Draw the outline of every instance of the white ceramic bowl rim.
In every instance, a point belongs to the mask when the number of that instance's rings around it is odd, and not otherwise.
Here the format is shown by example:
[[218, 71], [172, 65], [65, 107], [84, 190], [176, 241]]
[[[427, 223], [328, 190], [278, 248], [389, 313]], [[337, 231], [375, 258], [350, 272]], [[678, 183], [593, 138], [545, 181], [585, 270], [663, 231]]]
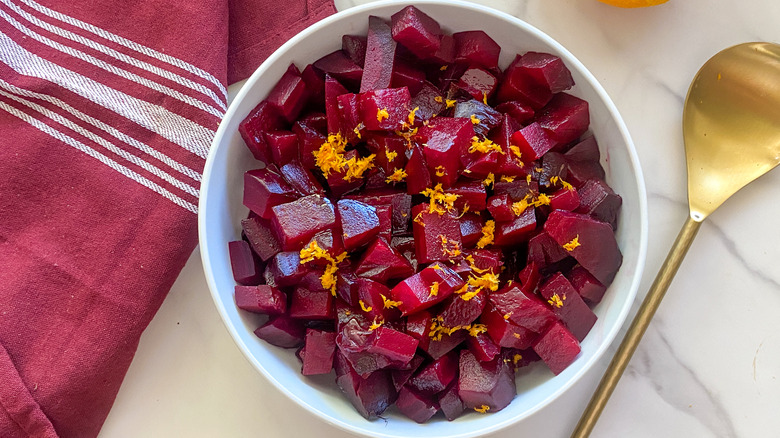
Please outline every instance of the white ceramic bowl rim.
[[[204, 167], [198, 220], [201, 256], [206, 278], [216, 306], [225, 325], [239, 348], [248, 360], [271, 382], [283, 393], [303, 407], [327, 422], [349, 432], [376, 436], [377, 432], [333, 418], [314, 407], [284, 385], [257, 360], [240, 337], [236, 325], [230, 324], [224, 301], [219, 298], [206, 235], [207, 215], [209, 201], [208, 190], [203, 190], [210, 185], [217, 147], [230, 134], [224, 121], [235, 117], [238, 105], [261, 78], [265, 71], [279, 59], [291, 48], [318, 30], [332, 25], [343, 18], [358, 15], [387, 6], [397, 6], [399, 10], [410, 3], [417, 6], [449, 4], [464, 10], [487, 14], [512, 23], [557, 50], [570, 69], [579, 71], [606, 106], [619, 131], [626, 146], [629, 160], [638, 190], [637, 196], [640, 224], [637, 263], [627, 298], [620, 309], [617, 321], [604, 336], [604, 340], [595, 352], [566, 383], [553, 392], [544, 400], [517, 417], [498, 422], [488, 422], [478, 430], [467, 430], [462, 433], [448, 436], [453, 438], [477, 436], [495, 432], [533, 414], [547, 405], [578, 381], [604, 353], [616, 336], [628, 313], [636, 295], [645, 262], [647, 242], [647, 205], [645, 184], [636, 151], [627, 129], [614, 104], [606, 92], [591, 73], [568, 50], [544, 33], [518, 18], [494, 9], [472, 3], [456, 0], [443, 1], [437, 0], [426, 0], [411, 2], [407, 0], [386, 0], [349, 8], [315, 23], [289, 40], [272, 54], [249, 78], [228, 109], [217, 131]], [[396, 437], [400, 435], [379, 433], [384, 436]]]

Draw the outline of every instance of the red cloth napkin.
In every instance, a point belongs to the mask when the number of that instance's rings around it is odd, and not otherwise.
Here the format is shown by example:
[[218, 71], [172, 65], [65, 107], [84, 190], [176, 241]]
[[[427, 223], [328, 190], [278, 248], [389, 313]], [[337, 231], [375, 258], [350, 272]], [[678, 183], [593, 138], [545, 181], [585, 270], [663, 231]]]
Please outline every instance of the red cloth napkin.
[[279, 45], [308, 25], [336, 11], [329, 0], [179, 0], [0, 0], [0, 277], [0, 437], [93, 437], [99, 433], [142, 335], [196, 244], [196, 211], [200, 174], [210, 142], [225, 110], [226, 84], [246, 77]]

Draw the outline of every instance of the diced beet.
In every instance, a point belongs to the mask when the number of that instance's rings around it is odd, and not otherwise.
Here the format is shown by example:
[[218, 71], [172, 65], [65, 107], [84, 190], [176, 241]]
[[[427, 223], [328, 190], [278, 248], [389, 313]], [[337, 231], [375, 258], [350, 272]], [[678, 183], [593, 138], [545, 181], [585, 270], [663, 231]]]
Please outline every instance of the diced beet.
[[259, 217], [255, 216], [241, 221], [243, 232], [252, 250], [262, 261], [267, 261], [276, 254], [281, 251], [281, 245], [271, 229], [269, 222]]
[[483, 221], [480, 215], [475, 213], [467, 213], [460, 218], [460, 229], [462, 238], [461, 238], [464, 248], [473, 248], [478, 243], [482, 236]]
[[528, 253], [527, 260], [529, 264], [533, 263], [538, 269], [543, 269], [548, 266], [556, 264], [562, 260], [569, 256], [568, 252], [561, 247], [546, 231], [542, 231], [530, 239], [528, 245]]
[[293, 125], [292, 130], [298, 137], [298, 145], [301, 162], [306, 169], [316, 169], [314, 153], [319, 150], [322, 145], [328, 138], [321, 133], [314, 127], [299, 120]]
[[349, 267], [343, 267], [338, 270], [336, 274], [337, 275], [336, 292], [338, 297], [351, 307], [359, 307], [358, 299], [359, 278]]
[[503, 254], [500, 250], [480, 249], [476, 249], [470, 252], [473, 260], [473, 264], [479, 269], [484, 270], [490, 270], [496, 274], [500, 273], [504, 264]]
[[[568, 177], [567, 172], [567, 168], [565, 160], [562, 154], [553, 151], [549, 151], [542, 157], [540, 167], [535, 170], [537, 179], [540, 186], [549, 189], [556, 185], [561, 186], [562, 184], [561, 180], [565, 181]], [[557, 180], [553, 177], [558, 177], [558, 180]], [[539, 165], [537, 160], [537, 166]]]
[[460, 78], [455, 84], [456, 87], [481, 102], [485, 102], [491, 98], [496, 89], [498, 81], [495, 76], [486, 70], [478, 67], [474, 67], [466, 70]]
[[332, 294], [326, 290], [311, 290], [301, 287], [296, 287], [292, 294], [289, 315], [294, 318], [311, 320], [316, 319], [333, 319], [335, 315], [332, 303]]
[[618, 247], [612, 228], [609, 224], [597, 220], [585, 215], [557, 210], [549, 215], [544, 227], [545, 231], [561, 246], [571, 244], [576, 237], [578, 245], [573, 245], [569, 253], [575, 259], [597, 279], [606, 286], [611, 283], [622, 262], [622, 255]]
[[501, 347], [494, 343], [490, 336], [485, 333], [479, 333], [476, 337], [472, 336], [469, 336], [466, 341], [468, 348], [477, 359], [481, 362], [489, 361], [495, 358], [500, 353]]
[[270, 92], [268, 96], [267, 101], [278, 109], [280, 114], [290, 123], [296, 119], [307, 102], [309, 95], [305, 83], [301, 77], [299, 71], [292, 63]]
[[276, 172], [274, 167], [265, 167], [267, 168], [247, 171], [244, 175], [244, 187], [243, 202], [246, 207], [264, 219], [270, 219], [272, 206], [292, 201], [298, 198], [293, 188]]
[[417, 370], [424, 361], [424, 357], [421, 355], [415, 355], [409, 363], [408, 369], [391, 370], [391, 376], [394, 387], [398, 392], [401, 389]]
[[346, 197], [358, 200], [367, 204], [376, 206], [387, 205], [392, 205], [393, 221], [393, 233], [396, 235], [401, 234], [407, 231], [411, 218], [411, 196], [401, 191], [395, 190], [384, 190], [380, 191], [366, 191], [359, 195], [351, 195]]
[[341, 82], [353, 88], [358, 88], [363, 74], [363, 69], [355, 63], [341, 50], [337, 50], [317, 60], [313, 65], [317, 68], [325, 73], [329, 74], [337, 79]]
[[[376, 418], [384, 412], [396, 399], [397, 395], [392, 385], [389, 372], [385, 371], [377, 371], [363, 378], [352, 369], [347, 361], [341, 360], [345, 364], [346, 372], [337, 378], [336, 382], [348, 399], [362, 416], [370, 420]], [[336, 363], [339, 364], [339, 356], [337, 353]]]
[[389, 245], [384, 239], [378, 237], [366, 250], [355, 268], [355, 273], [359, 276], [381, 282], [386, 282], [391, 279], [400, 278], [404, 278], [414, 273], [414, 270], [408, 260], [396, 250]]
[[580, 203], [579, 208], [573, 211], [580, 213], [587, 214], [603, 222], [607, 222], [616, 230], [619, 211], [622, 204], [622, 198], [613, 191], [603, 180], [597, 179], [593, 179], [586, 182], [577, 192], [579, 196]]
[[[474, 132], [479, 135], [487, 136], [489, 131], [499, 125], [502, 119], [502, 114], [488, 105], [484, 104], [481, 100], [472, 99], [464, 102], [458, 102], [455, 106], [453, 114], [454, 118], [464, 118], [469, 119], [472, 123]], [[476, 152], [477, 156], [482, 153]], [[495, 170], [495, 168], [489, 170]]]
[[451, 334], [452, 335], [442, 334], [441, 339], [435, 338], [437, 339], [430, 338], [427, 347], [423, 349], [431, 358], [435, 360], [458, 348], [465, 340], [469, 335], [467, 331], [463, 330], [458, 330]]
[[581, 99], [566, 93], [558, 93], [552, 99], [537, 115], [536, 120], [547, 134], [549, 138], [557, 144], [563, 145], [571, 142], [577, 139], [587, 131], [590, 121], [587, 101]]
[[355, 144], [358, 140], [357, 131], [360, 133], [361, 121], [358, 95], [350, 93], [337, 96], [336, 101], [340, 122], [340, 126], [339, 130], [345, 138], [351, 144]]
[[490, 294], [489, 300], [502, 315], [508, 315], [509, 321], [538, 333], [542, 332], [554, 322], [558, 319], [555, 315], [540, 299], [535, 296], [526, 294], [518, 287], [513, 284], [502, 289], [495, 293]]
[[393, 219], [392, 206], [390, 205], [383, 205], [376, 207], [377, 216], [379, 220], [379, 229], [376, 235], [382, 238], [389, 242], [392, 238], [392, 217]]
[[243, 285], [256, 285], [261, 281], [262, 277], [261, 272], [258, 268], [255, 258], [249, 245], [246, 241], [240, 240], [229, 242], [228, 246], [233, 276], [236, 282]]
[[302, 321], [291, 318], [285, 315], [277, 315], [271, 317], [267, 322], [255, 330], [254, 332], [257, 337], [273, 345], [283, 348], [296, 348], [302, 345], [305, 333], [305, 328]]
[[236, 285], [235, 290], [235, 301], [238, 308], [255, 313], [272, 315], [276, 315], [285, 313], [286, 309], [287, 298], [285, 294], [276, 288], [267, 285], [249, 286]]
[[416, 242], [416, 253], [417, 259], [421, 264], [439, 260], [448, 260], [454, 258], [462, 248], [460, 229], [460, 224], [456, 215], [448, 212], [444, 214], [430, 213], [427, 205], [421, 204], [413, 207], [411, 213], [414, 218], [413, 225], [413, 231]]
[[440, 264], [434, 264], [400, 282], [391, 290], [392, 300], [401, 302], [399, 308], [404, 315], [412, 314], [432, 306], [443, 301], [455, 291], [465, 284], [460, 276], [449, 268]]
[[531, 207], [524, 209], [523, 213], [515, 217], [511, 221], [497, 224], [494, 239], [494, 244], [498, 246], [511, 247], [527, 240], [537, 225], [535, 213], [535, 209]]
[[591, 136], [586, 138], [570, 149], [563, 155], [567, 163], [569, 182], [578, 188], [587, 181], [591, 179], [599, 179], [603, 180], [605, 176], [604, 170], [600, 163], [600, 154], [595, 137]]
[[309, 170], [304, 167], [298, 160], [295, 161], [291, 161], [280, 168], [280, 172], [284, 178], [290, 185], [294, 189], [303, 195], [312, 195], [316, 194], [321, 195], [325, 195], [322, 186]]
[[309, 64], [302, 70], [301, 75], [309, 94], [311, 103], [320, 107], [324, 104], [324, 86], [325, 86], [323, 73], [317, 69], [311, 64]]
[[435, 52], [433, 56], [427, 60], [438, 65], [448, 65], [455, 61], [455, 57], [456, 45], [453, 36], [444, 33], [441, 37], [439, 49]]
[[394, 236], [391, 241], [391, 246], [395, 249], [407, 259], [413, 267], [415, 272], [417, 271], [418, 262], [416, 258], [415, 251], [415, 245], [413, 236]]
[[530, 260], [525, 267], [518, 273], [518, 280], [520, 283], [521, 290], [527, 295], [535, 293], [541, 279], [541, 275], [536, 263]]
[[360, 93], [389, 88], [390, 86], [396, 49], [396, 42], [393, 38], [390, 27], [383, 19], [370, 15], [369, 20], [364, 68], [360, 89]]
[[411, 96], [407, 87], [396, 88], [386, 88], [372, 90], [359, 94], [359, 99], [360, 119], [368, 130], [385, 130], [394, 131], [400, 129], [405, 121], [407, 121], [410, 108]]
[[272, 207], [271, 224], [284, 251], [299, 249], [318, 232], [334, 226], [336, 222], [335, 213], [332, 203], [328, 199], [318, 195], [310, 195], [291, 202], [283, 203]]
[[363, 184], [364, 174], [360, 177], [347, 177], [352, 162], [353, 163], [361, 158], [356, 148], [345, 152], [343, 156], [347, 164], [339, 171], [331, 171], [326, 178], [326, 181], [330, 190], [331, 194], [334, 198], [339, 198], [343, 195], [358, 190]]
[[[330, 228], [317, 233], [303, 246], [308, 248], [312, 241], [316, 243], [318, 247], [328, 252], [331, 257], [335, 258], [344, 253], [345, 249], [341, 234], [336, 229]], [[312, 266], [319, 266], [323, 268], [329, 264], [328, 260], [320, 258], [316, 258], [308, 263]]]
[[409, 159], [405, 168], [407, 176], [406, 180], [407, 186], [407, 193], [411, 195], [415, 195], [432, 186], [432, 178], [425, 159], [422, 148], [417, 145], [413, 145]]
[[562, 188], [550, 195], [550, 205], [551, 209], [557, 209], [569, 211], [575, 211], [580, 205], [580, 198], [577, 190]]
[[497, 110], [509, 116], [518, 123], [523, 124], [533, 119], [535, 112], [533, 108], [521, 102], [515, 101], [507, 101], [496, 106]]
[[[337, 326], [338, 330], [336, 340], [338, 349], [350, 365], [354, 372], [363, 378], [365, 378], [390, 364], [383, 356], [366, 352], [372, 332], [367, 321], [353, 317], [344, 323]], [[337, 374], [340, 372], [337, 367]]]
[[406, 387], [402, 387], [399, 392], [398, 398], [396, 402], [396, 406], [404, 415], [420, 424], [427, 422], [438, 411], [438, 407], [431, 396], [422, 395]]
[[439, 315], [440, 319], [440, 324], [446, 327], [467, 326], [476, 320], [480, 315], [485, 307], [486, 299], [486, 293], [479, 292], [468, 300], [463, 299], [463, 295], [453, 295], [444, 302], [442, 309]]
[[479, 362], [469, 350], [465, 349], [460, 352], [458, 392], [466, 407], [470, 409], [488, 407], [490, 412], [496, 412], [504, 408], [512, 401], [516, 394], [516, 390], [513, 367], [509, 366], [500, 356], [489, 362]]
[[[464, 157], [468, 154], [468, 149], [475, 134], [473, 124], [470, 119], [465, 118], [438, 117], [428, 125], [420, 128], [418, 135], [422, 139], [422, 143], [426, 144], [425, 153], [426, 161], [430, 155], [439, 155], [448, 153], [456, 158], [460, 157], [462, 165], [466, 165], [469, 161], [464, 161]], [[447, 178], [451, 178], [452, 168], [444, 168], [448, 171]], [[427, 152], [429, 148], [434, 148], [435, 154]], [[436, 167], [429, 164], [429, 168], [433, 169]], [[452, 182], [458, 177], [456, 173]]]
[[344, 245], [348, 252], [352, 252], [369, 243], [375, 238], [380, 226], [376, 208], [358, 201], [349, 199], [341, 199], [337, 204], [343, 237]]
[[352, 61], [360, 67], [364, 67], [367, 47], [367, 37], [363, 36], [347, 35], [342, 35], [342, 49]]
[[378, 167], [384, 170], [387, 175], [391, 174], [397, 169], [404, 169], [406, 162], [406, 141], [401, 137], [395, 134], [373, 133], [367, 137], [367, 145], [372, 154], [376, 154], [375, 162]]
[[442, 95], [438, 88], [434, 86], [429, 82], [424, 82], [418, 93], [414, 94], [410, 104], [410, 108], [417, 108], [415, 115], [416, 119], [420, 121], [429, 120], [436, 115], [440, 114], [445, 108], [446, 104]]
[[566, 276], [574, 288], [582, 298], [583, 300], [592, 305], [598, 304], [602, 299], [607, 288], [602, 284], [585, 269], [581, 266], [576, 266], [567, 273]]
[[299, 251], [290, 251], [288, 252], [280, 252], [273, 256], [269, 261], [266, 268], [266, 275], [270, 276], [274, 285], [281, 287], [292, 286], [298, 284], [309, 269], [300, 263], [300, 256]]
[[264, 100], [258, 104], [240, 124], [238, 130], [249, 150], [257, 160], [268, 163], [269, 155], [266, 142], [264, 136], [264, 132], [268, 132], [274, 130], [282, 128], [283, 120], [276, 107]]
[[408, 334], [414, 337], [420, 341], [420, 345], [424, 350], [424, 344], [427, 344], [426, 340], [428, 340], [431, 327], [432, 317], [430, 312], [423, 310], [414, 313], [408, 316], [406, 328]]
[[498, 157], [498, 163], [497, 174], [509, 176], [522, 177], [530, 172], [530, 162], [524, 162], [525, 158], [519, 148], [512, 142], [511, 136], [522, 127], [509, 115], [504, 115], [500, 124], [496, 130], [489, 136], [489, 139], [501, 147], [502, 152]]
[[521, 158], [529, 162], [536, 160], [557, 144], [548, 136], [549, 131], [545, 130], [539, 123], [534, 122], [517, 131], [512, 135], [511, 140], [512, 144], [517, 146], [521, 153]]
[[498, 222], [508, 222], [515, 218], [512, 208], [513, 203], [508, 194], [503, 194], [491, 196], [487, 201], [487, 208], [493, 218]]
[[461, 415], [466, 408], [458, 394], [458, 382], [456, 380], [451, 383], [449, 387], [439, 395], [438, 400], [441, 411], [443, 412], [448, 421], [452, 421]]
[[305, 334], [304, 345], [301, 356], [303, 357], [302, 370], [302, 375], [310, 375], [327, 374], [333, 369], [333, 365], [336, 347], [335, 341], [336, 333], [321, 330], [307, 329]]
[[415, 7], [411, 5], [392, 15], [392, 35], [394, 39], [405, 47], [420, 59], [424, 59], [434, 56], [440, 47], [441, 29], [437, 21]]
[[481, 322], [487, 326], [487, 333], [494, 342], [501, 347], [524, 349], [529, 348], [538, 337], [538, 334], [528, 329], [513, 323], [509, 319], [508, 314], [502, 313], [492, 305], [489, 301], [481, 317]]
[[426, 79], [425, 73], [421, 70], [418, 69], [401, 60], [397, 59], [395, 62], [390, 85], [392, 88], [407, 87], [411, 95], [416, 95], [422, 88]]
[[349, 94], [348, 90], [335, 79], [329, 75], [326, 75], [324, 85], [325, 106], [326, 112], [328, 132], [334, 134], [341, 131], [341, 120], [337, 98], [342, 95]]
[[299, 151], [298, 148], [298, 138], [296, 134], [290, 131], [272, 131], [266, 133], [266, 139], [272, 160], [277, 166], [282, 166], [298, 158]]
[[479, 30], [471, 31], [457, 32], [452, 35], [454, 39], [456, 48], [455, 62], [470, 65], [474, 65], [483, 67], [487, 69], [496, 69], [498, 65], [498, 61], [500, 53], [500, 46], [489, 36], [483, 31]]
[[407, 382], [407, 387], [411, 388], [417, 393], [424, 396], [432, 396], [445, 390], [448, 385], [456, 378], [458, 371], [458, 354], [452, 350], [451, 352], [424, 366]]
[[369, 338], [368, 345], [366, 352], [383, 356], [391, 362], [405, 364], [410, 362], [414, 355], [418, 345], [418, 340], [413, 337], [399, 331], [390, 328], [386, 326], [381, 326], [373, 331]]
[[580, 352], [580, 346], [575, 336], [566, 329], [562, 323], [556, 321], [547, 331], [542, 334], [533, 346], [534, 350], [555, 375], [559, 374], [571, 364], [576, 358]]
[[562, 273], [555, 273], [540, 289], [540, 293], [543, 298], [547, 300], [552, 310], [560, 319], [571, 333], [581, 342], [589, 332], [595, 323], [597, 318], [566, 278]]
[[497, 93], [497, 98], [500, 102], [515, 101], [530, 105], [533, 109], [540, 109], [546, 105], [553, 97], [553, 93], [546, 87], [540, 85], [521, 67], [522, 56], [518, 55], [515, 59], [505, 71], [504, 76]]
[[359, 302], [359, 306], [369, 320], [379, 319], [385, 321], [397, 320], [400, 316], [400, 311], [394, 308], [385, 308], [385, 300], [390, 298], [390, 289], [383, 284], [366, 278], [359, 278], [357, 281], [357, 291]]
[[574, 83], [570, 72], [561, 59], [554, 55], [548, 53], [528, 52], [521, 57], [518, 66], [525, 74], [540, 86], [544, 87], [552, 93], [556, 93], [564, 91], [572, 87]]

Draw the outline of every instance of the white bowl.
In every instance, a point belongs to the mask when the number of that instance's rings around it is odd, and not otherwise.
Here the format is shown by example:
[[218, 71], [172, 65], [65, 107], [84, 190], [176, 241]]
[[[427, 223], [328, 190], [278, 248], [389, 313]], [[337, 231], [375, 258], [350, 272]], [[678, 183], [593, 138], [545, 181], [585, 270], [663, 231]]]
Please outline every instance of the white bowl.
[[510, 405], [501, 411], [484, 415], [465, 415], [452, 422], [436, 417], [422, 426], [391, 409], [386, 412], [387, 421], [366, 421], [342, 395], [331, 378], [312, 379], [301, 375], [299, 362], [292, 351], [272, 346], [254, 336], [257, 318], [236, 308], [233, 296], [234, 287], [227, 242], [241, 238], [240, 220], [249, 212], [242, 204], [242, 173], [257, 166], [237, 131], [238, 124], [266, 95], [291, 62], [301, 67], [340, 47], [342, 34], [366, 34], [369, 14], [387, 18], [411, 2], [386, 1], [351, 8], [323, 20], [292, 38], [267, 59], [248, 80], [230, 107], [216, 134], [204, 169], [199, 210], [200, 247], [204, 269], [214, 301], [231, 335], [248, 360], [283, 393], [320, 418], [349, 432], [379, 437], [473, 437], [493, 432], [526, 418], [559, 396], [585, 373], [604, 352], [619, 330], [635, 297], [645, 260], [647, 237], [646, 195], [639, 162], [628, 132], [615, 106], [594, 77], [570, 52], [544, 33], [513, 16], [475, 4], [456, 1], [423, 1], [412, 3], [440, 22], [447, 32], [483, 29], [501, 45], [501, 66], [505, 68], [517, 52], [542, 51], [559, 55], [570, 69], [577, 86], [570, 92], [590, 102], [591, 129], [599, 143], [608, 182], [624, 200], [616, 237], [624, 256], [623, 265], [603, 300], [595, 309], [598, 321], [581, 346], [582, 352], [575, 362], [556, 377], [542, 365], [528, 367], [519, 372], [517, 379], [518, 395]]

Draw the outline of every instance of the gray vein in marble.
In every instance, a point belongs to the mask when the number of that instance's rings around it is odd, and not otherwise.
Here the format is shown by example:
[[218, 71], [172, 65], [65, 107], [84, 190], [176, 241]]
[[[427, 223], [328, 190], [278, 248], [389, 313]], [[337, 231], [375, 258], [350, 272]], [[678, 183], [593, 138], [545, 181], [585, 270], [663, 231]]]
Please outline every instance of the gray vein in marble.
[[680, 412], [691, 416], [699, 421], [705, 427], [713, 432], [714, 436], [721, 438], [738, 438], [737, 432], [728, 413], [719, 400], [699, 378], [695, 371], [681, 361], [667, 338], [662, 333], [662, 321], [657, 318], [648, 331], [647, 342], [660, 341], [660, 345], [639, 349], [632, 366], [640, 376], [660, 376], [662, 380], [648, 378], [649, 382], [662, 400]]
[[733, 256], [740, 265], [754, 277], [759, 279], [768, 284], [780, 292], [780, 282], [769, 276], [766, 273], [752, 267], [739, 252], [735, 243], [712, 219], [709, 223], [716, 236], [721, 242], [729, 253]]

